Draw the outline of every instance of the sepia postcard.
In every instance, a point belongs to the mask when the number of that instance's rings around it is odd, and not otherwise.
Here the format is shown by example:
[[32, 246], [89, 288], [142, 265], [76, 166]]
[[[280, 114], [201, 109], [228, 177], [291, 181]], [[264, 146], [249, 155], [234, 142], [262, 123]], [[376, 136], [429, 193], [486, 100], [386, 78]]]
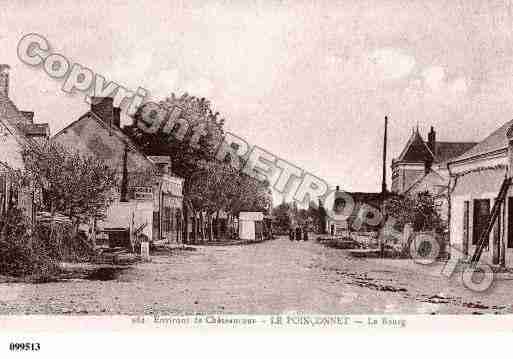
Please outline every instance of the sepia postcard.
[[[0, 313], [1, 351], [15, 356], [22, 352], [52, 352], [42, 333], [127, 333], [123, 343], [136, 343], [139, 334], [270, 332], [379, 333], [513, 331], [513, 4], [509, 1], [385, 0], [381, 1], [175, 0], [135, 1], [69, 0], [0, 1]], [[104, 349], [99, 340], [89, 347], [74, 350]]]

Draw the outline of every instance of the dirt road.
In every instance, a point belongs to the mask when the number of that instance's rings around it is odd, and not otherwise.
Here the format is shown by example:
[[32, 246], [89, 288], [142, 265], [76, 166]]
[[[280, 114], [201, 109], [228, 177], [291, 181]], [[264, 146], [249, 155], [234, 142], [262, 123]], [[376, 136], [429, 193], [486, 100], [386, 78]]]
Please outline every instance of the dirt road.
[[276, 240], [251, 245], [219, 247], [196, 247], [197, 251], [183, 251], [154, 255], [151, 263], [141, 263], [119, 273], [113, 280], [75, 280], [41, 284], [0, 284], [0, 314], [191, 314], [197, 313], [256, 314], [270, 314], [291, 312], [357, 314], [409, 313], [414, 314], [475, 313], [512, 313], [510, 295], [513, 285], [513, 281], [500, 281], [489, 293], [477, 294], [464, 288], [457, 279], [427, 274], [414, 268], [384, 261], [353, 259], [342, 250], [327, 248], [315, 242], [291, 242], [283, 237]]

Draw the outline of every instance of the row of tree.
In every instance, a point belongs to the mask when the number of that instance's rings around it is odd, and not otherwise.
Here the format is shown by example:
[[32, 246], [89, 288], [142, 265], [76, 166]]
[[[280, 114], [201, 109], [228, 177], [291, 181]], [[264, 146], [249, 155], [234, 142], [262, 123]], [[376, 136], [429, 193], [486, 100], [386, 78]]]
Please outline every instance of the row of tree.
[[[143, 132], [138, 126], [144, 107], [135, 116], [133, 125], [123, 129], [147, 155], [166, 155], [172, 158], [172, 173], [184, 179], [183, 195], [184, 199], [185, 240], [188, 241], [188, 220], [192, 219], [193, 239], [213, 239], [215, 233], [219, 236], [222, 231], [213, 229], [214, 219], [218, 219], [221, 213], [231, 221], [242, 211], [260, 211], [267, 212], [272, 205], [271, 194], [268, 183], [259, 181], [231, 165], [230, 158], [220, 161], [216, 159], [216, 151], [224, 136], [224, 119], [220, 119], [219, 114], [213, 112], [211, 103], [207, 99], [190, 96], [186, 94], [179, 97], [173, 95], [160, 103], [161, 107], [170, 111], [178, 107], [182, 111], [180, 118], [186, 121], [185, 136], [176, 135], [184, 129], [177, 126], [169, 134], [160, 129], [154, 133]], [[29, 145], [23, 148], [24, 170], [17, 173], [20, 185], [37, 189], [36, 204], [38, 208], [49, 212], [53, 219], [57, 212], [70, 218], [76, 231], [81, 223], [86, 223], [93, 219], [103, 219], [106, 210], [121, 187], [119, 174], [95, 157], [80, 155], [51, 140], [38, 146]], [[192, 138], [199, 126], [203, 135], [198, 139]]]
[[[170, 113], [180, 108], [180, 121], [170, 131], [164, 122], [159, 129], [151, 133], [140, 128], [139, 123], [144, 120], [143, 116], [146, 110], [144, 106], [135, 114], [133, 125], [124, 127], [124, 131], [147, 155], [167, 155], [171, 157], [173, 174], [184, 179], [184, 211], [185, 229], [189, 225], [188, 220], [192, 219], [192, 240], [212, 239], [222, 232], [213, 228], [214, 218], [219, 219], [220, 213], [227, 214], [229, 223], [242, 211], [267, 211], [271, 206], [271, 192], [268, 184], [247, 175], [239, 169], [230, 165], [230, 157], [220, 162], [215, 155], [224, 136], [224, 119], [220, 118], [220, 114], [214, 111], [211, 102], [204, 98], [199, 98], [185, 94], [177, 96], [173, 93], [170, 97], [160, 102], [160, 108]], [[188, 230], [184, 230], [185, 242], [189, 241]], [[202, 137], [196, 138], [197, 133], [201, 133]]]
[[279, 205], [273, 208], [272, 214], [273, 216], [273, 222], [275, 230], [280, 233], [287, 233], [292, 228], [297, 226], [306, 227], [311, 231], [318, 233], [325, 233], [327, 213], [321, 201], [317, 204], [312, 201], [309, 204], [308, 208], [298, 208], [298, 207], [296, 202], [289, 203], [283, 202]]
[[[444, 233], [447, 229], [447, 222], [440, 215], [441, 210], [440, 205], [436, 200], [434, 196], [428, 192], [423, 192], [419, 193], [406, 195], [390, 195], [385, 202], [384, 208], [385, 218], [393, 218], [396, 226], [398, 230], [402, 230], [406, 224], [411, 224], [413, 231], [435, 231], [438, 233]], [[308, 208], [299, 209], [295, 202], [291, 203], [284, 202], [275, 207], [272, 212], [275, 228], [278, 232], [285, 233], [290, 229], [299, 226], [303, 227], [306, 226], [311, 230], [320, 233], [325, 233], [326, 227], [327, 213], [320, 200], [318, 205], [314, 202], [310, 202]], [[380, 226], [374, 226], [375, 231], [379, 230]]]

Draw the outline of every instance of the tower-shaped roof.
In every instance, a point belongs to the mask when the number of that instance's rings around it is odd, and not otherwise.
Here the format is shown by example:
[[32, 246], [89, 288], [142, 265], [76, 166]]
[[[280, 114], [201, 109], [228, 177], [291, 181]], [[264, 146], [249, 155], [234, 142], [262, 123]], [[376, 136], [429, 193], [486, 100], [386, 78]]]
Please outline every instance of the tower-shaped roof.
[[405, 147], [396, 161], [407, 162], [417, 162], [434, 161], [434, 155], [429, 148], [417, 129], [417, 130], [412, 131], [412, 134]]

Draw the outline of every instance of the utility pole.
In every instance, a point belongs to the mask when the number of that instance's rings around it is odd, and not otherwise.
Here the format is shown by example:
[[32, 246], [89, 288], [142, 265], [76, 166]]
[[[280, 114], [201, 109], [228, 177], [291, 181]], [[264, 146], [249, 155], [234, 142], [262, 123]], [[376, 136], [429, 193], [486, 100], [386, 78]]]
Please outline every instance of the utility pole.
[[387, 134], [388, 118], [389, 117], [385, 116], [384, 132], [383, 149], [382, 175], [382, 183], [381, 196], [382, 204], [381, 202], [382, 220], [382, 232], [380, 237], [383, 237], [379, 241], [380, 253], [381, 257], [384, 257], [384, 247], [386, 238], [385, 227], [386, 220], [385, 205], [385, 201], [387, 196], [386, 173], [386, 168], [387, 146]]
[[385, 117], [384, 132], [383, 153], [382, 174], [382, 186], [381, 193], [382, 191], [383, 200], [385, 199], [387, 191], [386, 176], [386, 169], [387, 149], [387, 134], [388, 118], [386, 115]]

